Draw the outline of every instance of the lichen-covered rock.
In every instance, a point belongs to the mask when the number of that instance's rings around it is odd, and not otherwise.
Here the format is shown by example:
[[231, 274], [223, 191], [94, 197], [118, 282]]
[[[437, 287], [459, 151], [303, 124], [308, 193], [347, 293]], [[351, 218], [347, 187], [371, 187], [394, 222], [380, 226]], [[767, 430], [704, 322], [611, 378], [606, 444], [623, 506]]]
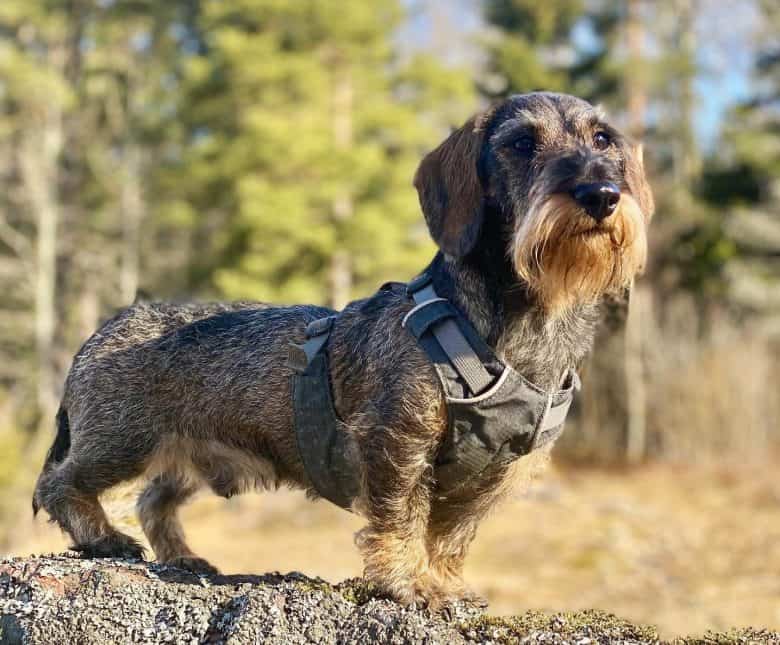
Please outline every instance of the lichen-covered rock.
[[[600, 643], [657, 643], [659, 638], [653, 628], [636, 626], [601, 612], [547, 615], [531, 612], [518, 617], [492, 618], [469, 606], [456, 606], [440, 614], [405, 608], [376, 595], [361, 580], [347, 581], [336, 586], [295, 573], [257, 576], [231, 575], [205, 578], [162, 565], [111, 560], [87, 560], [65, 555], [0, 560], [0, 643], [68, 644], [73, 643], [336, 643], [537, 643], [586, 645]], [[747, 642], [769, 642], [780, 635], [757, 631], [744, 633]], [[700, 642], [735, 642], [714, 640]]]

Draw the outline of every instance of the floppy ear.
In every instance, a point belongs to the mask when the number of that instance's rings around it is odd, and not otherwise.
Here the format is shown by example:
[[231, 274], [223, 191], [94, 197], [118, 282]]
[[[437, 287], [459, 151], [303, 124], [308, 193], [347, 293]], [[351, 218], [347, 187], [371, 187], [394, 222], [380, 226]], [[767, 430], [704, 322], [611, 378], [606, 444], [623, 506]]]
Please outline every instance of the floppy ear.
[[625, 178], [631, 193], [638, 204], [647, 222], [651, 219], [655, 208], [654, 201], [651, 189], [645, 175], [643, 156], [643, 147], [641, 143], [629, 143], [628, 150], [625, 160]]
[[454, 132], [441, 144], [423, 159], [414, 177], [414, 185], [418, 192], [420, 202], [431, 236], [443, 252], [454, 257], [463, 257], [472, 250], [478, 239], [484, 216], [484, 195], [477, 168], [482, 146], [484, 133], [481, 126], [484, 121], [484, 117], [473, 117], [462, 127]]

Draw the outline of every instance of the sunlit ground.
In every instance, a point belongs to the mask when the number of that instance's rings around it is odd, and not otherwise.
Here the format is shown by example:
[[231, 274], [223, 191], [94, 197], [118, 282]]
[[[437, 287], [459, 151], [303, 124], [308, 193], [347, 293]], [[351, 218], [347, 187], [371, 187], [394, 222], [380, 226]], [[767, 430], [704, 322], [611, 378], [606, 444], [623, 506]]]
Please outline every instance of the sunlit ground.
[[[517, 613], [527, 609], [565, 610], [596, 607], [633, 620], [657, 624], [665, 637], [733, 626], [780, 627], [780, 482], [772, 466], [756, 468], [652, 467], [630, 473], [561, 468], [546, 475], [530, 496], [505, 505], [482, 526], [468, 561], [467, 577], [473, 586], [489, 598], [493, 614]], [[299, 494], [285, 491], [263, 496], [248, 496], [228, 502], [206, 495], [187, 508], [183, 516], [192, 547], [227, 573], [297, 570], [334, 581], [360, 574], [361, 566], [351, 535], [362, 525], [359, 519], [324, 502], [313, 504]], [[67, 542], [39, 517], [29, 539], [17, 552], [61, 551]]]

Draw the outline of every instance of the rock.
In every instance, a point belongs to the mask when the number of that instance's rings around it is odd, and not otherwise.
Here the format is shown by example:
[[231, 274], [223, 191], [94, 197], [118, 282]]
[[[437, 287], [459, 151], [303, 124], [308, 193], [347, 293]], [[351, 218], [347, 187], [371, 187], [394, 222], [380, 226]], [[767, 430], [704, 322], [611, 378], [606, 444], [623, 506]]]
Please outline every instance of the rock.
[[[477, 608], [459, 604], [440, 614], [406, 608], [376, 594], [360, 579], [334, 585], [298, 574], [230, 575], [206, 578], [159, 564], [113, 560], [86, 560], [68, 554], [0, 560], [0, 643], [236, 643], [294, 644], [299, 643], [404, 643], [416, 644], [501, 643], [595, 644], [600, 643], [659, 643], [655, 628], [634, 625], [606, 613], [593, 611], [547, 615], [536, 612], [505, 618], [488, 617]], [[751, 631], [746, 636], [780, 640], [780, 633]], [[699, 642], [732, 642], [716, 640]]]

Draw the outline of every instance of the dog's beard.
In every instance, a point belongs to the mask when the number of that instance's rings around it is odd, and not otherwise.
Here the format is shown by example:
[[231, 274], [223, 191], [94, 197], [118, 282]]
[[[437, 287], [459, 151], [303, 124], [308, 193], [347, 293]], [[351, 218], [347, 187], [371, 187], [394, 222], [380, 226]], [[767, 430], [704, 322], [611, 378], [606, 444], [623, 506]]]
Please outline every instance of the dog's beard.
[[632, 197], [623, 194], [614, 213], [599, 225], [590, 217], [567, 195], [555, 195], [532, 206], [526, 217], [521, 218], [515, 233], [512, 251], [512, 260], [517, 273], [549, 314], [559, 314], [575, 304], [593, 302], [606, 294], [618, 292], [629, 286], [635, 275], [644, 268], [647, 252], [644, 218], [636, 201]]

